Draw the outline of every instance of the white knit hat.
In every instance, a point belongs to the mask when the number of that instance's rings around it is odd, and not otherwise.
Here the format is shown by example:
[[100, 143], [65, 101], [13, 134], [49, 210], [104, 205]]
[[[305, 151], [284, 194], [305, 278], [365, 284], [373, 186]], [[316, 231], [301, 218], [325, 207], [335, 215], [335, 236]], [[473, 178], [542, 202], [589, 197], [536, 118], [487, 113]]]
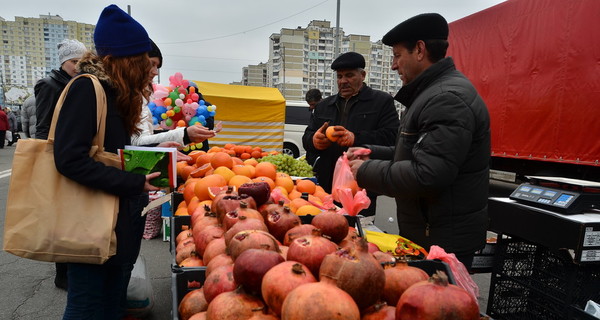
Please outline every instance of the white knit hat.
[[77, 58], [77, 59], [81, 58], [86, 51], [87, 50], [84, 44], [76, 40], [69, 39], [65, 39], [58, 44], [59, 61], [61, 65], [66, 61], [72, 59]]

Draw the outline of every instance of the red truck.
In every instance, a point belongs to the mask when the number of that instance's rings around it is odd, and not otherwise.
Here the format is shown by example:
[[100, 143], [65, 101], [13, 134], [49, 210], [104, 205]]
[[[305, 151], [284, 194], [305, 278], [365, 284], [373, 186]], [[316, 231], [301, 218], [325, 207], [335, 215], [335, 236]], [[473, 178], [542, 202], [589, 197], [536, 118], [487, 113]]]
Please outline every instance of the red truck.
[[600, 180], [600, 0], [567, 1], [563, 0], [510, 0], [450, 23], [449, 54], [454, 58], [457, 68], [471, 80], [485, 101], [490, 112], [492, 135], [492, 169], [516, 173], [517, 180], [524, 175], [558, 176], [595, 181]]

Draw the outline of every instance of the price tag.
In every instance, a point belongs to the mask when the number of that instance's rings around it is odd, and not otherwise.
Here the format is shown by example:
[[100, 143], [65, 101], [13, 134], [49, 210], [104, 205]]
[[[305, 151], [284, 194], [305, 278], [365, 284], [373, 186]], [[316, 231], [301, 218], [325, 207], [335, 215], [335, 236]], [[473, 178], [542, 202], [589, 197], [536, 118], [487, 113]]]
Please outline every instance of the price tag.
[[582, 250], [581, 261], [582, 262], [587, 262], [600, 261], [600, 250], [584, 250], [583, 252]]
[[600, 231], [594, 231], [592, 227], [587, 227], [584, 234], [583, 245], [585, 247], [593, 247], [600, 246]]

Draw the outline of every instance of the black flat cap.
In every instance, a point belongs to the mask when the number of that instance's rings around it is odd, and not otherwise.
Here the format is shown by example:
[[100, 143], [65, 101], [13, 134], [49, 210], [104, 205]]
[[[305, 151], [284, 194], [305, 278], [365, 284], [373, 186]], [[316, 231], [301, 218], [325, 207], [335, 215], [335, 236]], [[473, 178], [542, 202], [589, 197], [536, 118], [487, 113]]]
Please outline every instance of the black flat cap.
[[365, 68], [365, 61], [364, 57], [360, 54], [355, 52], [348, 52], [341, 55], [336, 59], [335, 59], [331, 65], [331, 69], [335, 70], [342, 69], [350, 69]]
[[440, 14], [434, 13], [424, 13], [410, 18], [399, 24], [384, 35], [382, 41], [385, 45], [392, 46], [397, 43], [403, 41], [407, 41], [440, 39], [447, 40], [449, 31], [447, 22]]

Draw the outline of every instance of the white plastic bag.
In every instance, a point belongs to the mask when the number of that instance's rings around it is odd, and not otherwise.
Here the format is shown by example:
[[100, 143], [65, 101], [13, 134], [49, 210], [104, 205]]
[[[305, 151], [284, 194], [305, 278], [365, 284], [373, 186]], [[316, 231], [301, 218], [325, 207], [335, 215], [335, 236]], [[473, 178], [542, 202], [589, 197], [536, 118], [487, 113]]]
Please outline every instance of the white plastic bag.
[[13, 141], [13, 139], [12, 132], [10, 130], [6, 130], [5, 139], [10, 143], [14, 142]]
[[589, 300], [586, 305], [585, 308], [585, 312], [599, 319], [600, 319], [600, 305], [597, 303], [591, 300]]
[[127, 309], [126, 313], [135, 317], [142, 318], [148, 315], [153, 307], [154, 299], [151, 283], [147, 270], [146, 263], [144, 256], [140, 254], [135, 262], [131, 277], [127, 291]]

